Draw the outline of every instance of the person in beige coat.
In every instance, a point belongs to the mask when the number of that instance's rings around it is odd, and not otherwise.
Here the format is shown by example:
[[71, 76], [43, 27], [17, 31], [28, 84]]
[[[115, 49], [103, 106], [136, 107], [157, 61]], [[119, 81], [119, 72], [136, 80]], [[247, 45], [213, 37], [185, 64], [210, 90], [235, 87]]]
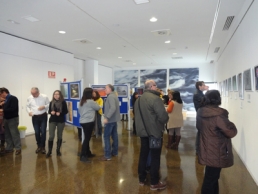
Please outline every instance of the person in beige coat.
[[[180, 94], [181, 93], [177, 91], [173, 91], [175, 92], [168, 94], [171, 95], [172, 93], [173, 98], [171, 102], [169, 104], [167, 110], [169, 116], [169, 120], [167, 124], [167, 129], [169, 130], [168, 143], [167, 148], [172, 148], [178, 150], [178, 146], [181, 138], [181, 135], [180, 130], [183, 125], [183, 116], [182, 112], [183, 104]], [[174, 132], [176, 136], [175, 138], [174, 136]], [[175, 139], [175, 142], [172, 141]]]

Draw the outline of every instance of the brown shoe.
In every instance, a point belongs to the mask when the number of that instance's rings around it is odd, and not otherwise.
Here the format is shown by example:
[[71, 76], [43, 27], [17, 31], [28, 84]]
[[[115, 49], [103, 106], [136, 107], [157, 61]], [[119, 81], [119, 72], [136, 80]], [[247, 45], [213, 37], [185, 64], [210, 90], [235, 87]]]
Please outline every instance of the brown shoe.
[[112, 158], [107, 158], [104, 156], [102, 157], [98, 160], [103, 161], [110, 161], [111, 159]]
[[16, 150], [15, 155], [17, 155], [21, 154], [21, 150]]
[[41, 152], [42, 154], [46, 154], [46, 152], [45, 148], [41, 148]]
[[1, 146], [0, 153], [0, 154], [4, 154], [5, 152], [5, 146]]
[[35, 152], [36, 153], [38, 153], [42, 150], [40, 149], [42, 148], [38, 147]]
[[166, 188], [166, 184], [161, 182], [159, 182], [159, 183], [155, 185], [151, 185], [150, 188], [152, 190], [161, 190]]

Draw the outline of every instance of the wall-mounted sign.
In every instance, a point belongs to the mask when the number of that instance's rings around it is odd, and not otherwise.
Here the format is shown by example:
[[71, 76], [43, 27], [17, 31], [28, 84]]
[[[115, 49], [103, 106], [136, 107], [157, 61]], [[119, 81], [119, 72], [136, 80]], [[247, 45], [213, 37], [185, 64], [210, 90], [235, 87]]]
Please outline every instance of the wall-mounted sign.
[[48, 78], [55, 78], [56, 74], [55, 72], [49, 71], [48, 72]]

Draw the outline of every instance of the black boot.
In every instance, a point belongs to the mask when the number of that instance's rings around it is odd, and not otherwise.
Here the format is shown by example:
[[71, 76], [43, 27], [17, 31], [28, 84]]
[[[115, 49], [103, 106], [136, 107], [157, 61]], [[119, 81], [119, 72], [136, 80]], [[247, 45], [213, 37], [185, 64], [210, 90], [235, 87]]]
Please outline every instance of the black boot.
[[126, 117], [125, 121], [128, 121], [128, 114], [124, 114], [126, 115]]
[[53, 143], [53, 141], [48, 141], [48, 153], [46, 154], [46, 158], [50, 157], [52, 153]]
[[91, 163], [92, 162], [88, 159], [89, 158], [85, 156], [81, 156], [80, 159], [81, 162], [87, 163]]
[[78, 138], [81, 142], [82, 138], [82, 129], [78, 127], [77, 126], [78, 132]]
[[60, 148], [61, 148], [62, 143], [62, 139], [58, 139], [57, 144], [57, 149], [56, 150], [57, 156], [61, 156]]

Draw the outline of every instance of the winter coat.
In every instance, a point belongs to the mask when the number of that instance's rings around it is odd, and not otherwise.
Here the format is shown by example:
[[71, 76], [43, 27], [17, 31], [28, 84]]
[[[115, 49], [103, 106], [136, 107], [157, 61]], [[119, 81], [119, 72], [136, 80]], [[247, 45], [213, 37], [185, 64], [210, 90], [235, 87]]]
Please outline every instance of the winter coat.
[[[149, 135], [159, 138], [162, 137], [164, 129], [164, 124], [167, 123], [167, 122], [169, 118], [164, 106], [163, 102], [159, 96], [160, 94], [159, 92], [152, 90], [145, 90], [142, 96], [136, 100], [134, 107], [135, 117], [136, 128], [137, 134], [140, 137], [148, 137], [146, 130], [148, 131]], [[143, 118], [141, 118], [141, 115], [139, 111], [139, 99], [140, 101], [140, 106]], [[142, 119], [144, 120], [145, 124], [145, 125], [147, 129], [145, 129]]]
[[233, 158], [231, 138], [237, 135], [237, 130], [234, 124], [228, 120], [228, 111], [224, 109], [217, 106], [204, 106], [206, 107], [199, 108], [197, 112], [197, 119], [196, 126], [199, 130], [200, 134], [200, 145], [198, 155], [198, 159], [200, 164], [212, 167], [223, 168], [229, 167], [233, 165]]
[[197, 112], [198, 110], [201, 106], [202, 98], [203, 100], [204, 96], [203, 91], [199, 90], [196, 90], [196, 91], [193, 96], [193, 100], [195, 109]]

